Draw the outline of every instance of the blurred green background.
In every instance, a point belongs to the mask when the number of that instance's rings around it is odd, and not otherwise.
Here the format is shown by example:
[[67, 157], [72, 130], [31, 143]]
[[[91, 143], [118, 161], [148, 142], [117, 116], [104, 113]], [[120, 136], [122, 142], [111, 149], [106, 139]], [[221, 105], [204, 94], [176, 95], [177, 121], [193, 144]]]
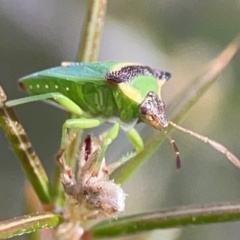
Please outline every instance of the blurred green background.
[[[167, 106], [170, 101], [189, 84], [207, 63], [217, 56], [240, 31], [240, 0], [204, 0], [200, 1], [184, 0], [180, 1], [166, 0], [159, 1], [133, 0], [129, 1], [115, 0], [109, 1], [106, 22], [102, 38], [99, 60], [118, 60], [140, 62], [172, 73], [173, 77], [163, 88], [163, 98]], [[9, 100], [27, 96], [17, 88], [17, 79], [30, 73], [58, 65], [63, 61], [75, 61], [83, 23], [86, 13], [87, 1], [68, 1], [50, 0], [46, 1], [8, 0], [0, 0], [0, 81], [7, 93]], [[170, 144], [167, 140], [158, 150], [129, 180], [123, 187], [128, 195], [126, 210], [126, 214], [150, 211], [166, 207], [227, 201], [238, 201], [240, 197], [240, 170], [231, 165], [225, 157], [207, 145], [176, 130], [172, 135], [176, 141], [181, 152], [182, 168], [178, 171], [175, 167], [175, 158]], [[240, 56], [239, 52], [219, 77], [217, 81], [185, 118], [181, 125], [225, 144], [235, 155], [240, 156]], [[60, 144], [61, 128], [67, 113], [44, 103], [33, 103], [16, 107], [16, 111], [48, 173], [52, 176], [55, 163], [55, 155]], [[0, 221], [24, 214], [24, 197], [23, 186], [26, 178], [1, 128], [0, 131]], [[183, 228], [179, 230], [158, 231], [146, 236], [146, 239], [219, 239], [239, 239], [240, 231], [240, 222]], [[107, 161], [114, 161], [132, 148], [123, 132], [111, 146], [107, 154]], [[141, 123], [137, 128], [145, 140], [157, 130]], [[103, 128], [91, 130], [96, 135], [102, 132]], [[24, 239], [27, 237], [20, 237], [16, 239]]]

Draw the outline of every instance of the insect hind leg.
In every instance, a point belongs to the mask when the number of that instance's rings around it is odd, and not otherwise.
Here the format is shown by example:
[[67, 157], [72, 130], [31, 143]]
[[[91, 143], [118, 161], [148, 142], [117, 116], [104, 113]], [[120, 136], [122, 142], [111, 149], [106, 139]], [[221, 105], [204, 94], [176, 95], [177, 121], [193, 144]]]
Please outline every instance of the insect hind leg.
[[53, 93], [48, 93], [36, 95], [9, 101], [8, 100], [5, 104], [6, 107], [11, 107], [22, 104], [31, 102], [36, 101], [44, 100], [53, 99], [57, 102], [67, 110], [80, 116], [85, 117], [90, 117], [90, 115], [83, 110], [74, 102], [69, 98], [62, 94], [57, 92], [51, 92]]
[[[135, 128], [133, 128], [125, 133], [127, 134], [127, 135], [134, 146], [135, 147], [135, 151], [133, 151], [124, 156], [119, 160], [118, 161], [113, 163], [114, 164], [109, 165], [108, 170], [109, 170], [109, 174], [113, 173], [116, 169], [120, 167], [127, 162], [128, 162], [131, 160], [144, 149], [144, 145], [143, 141], [141, 137]], [[138, 161], [134, 164], [140, 164]]]

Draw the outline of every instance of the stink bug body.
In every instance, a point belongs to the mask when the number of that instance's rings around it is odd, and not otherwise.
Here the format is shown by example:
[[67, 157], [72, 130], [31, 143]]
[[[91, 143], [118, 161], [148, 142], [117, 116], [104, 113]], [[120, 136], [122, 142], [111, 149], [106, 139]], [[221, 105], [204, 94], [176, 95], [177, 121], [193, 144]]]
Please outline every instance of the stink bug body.
[[25, 77], [19, 80], [20, 87], [28, 91], [30, 95], [34, 95], [54, 93], [59, 93], [67, 99], [71, 101], [84, 111], [84, 113], [76, 109], [71, 109], [71, 103], [67, 101], [66, 106], [60, 99], [59, 102], [69, 110], [86, 117], [97, 117], [101, 116], [105, 118], [116, 116], [127, 125], [128, 123], [137, 119], [148, 122], [156, 127], [160, 129], [168, 125], [161, 97], [161, 87], [164, 82], [170, 78], [170, 73], [159, 71], [145, 66], [128, 63], [104, 62], [102, 63], [70, 63], [64, 67], [58, 67], [36, 73]]
[[[127, 161], [139, 152], [143, 150], [143, 141], [134, 127], [139, 122], [144, 122], [160, 130], [165, 129], [170, 124], [180, 130], [196, 137], [203, 141], [208, 143], [213, 147], [224, 154], [235, 166], [240, 167], [239, 160], [222, 145], [209, 139], [179, 126], [168, 120], [165, 113], [164, 103], [161, 98], [161, 86], [172, 77], [170, 73], [158, 70], [142, 65], [133, 63], [111, 62], [97, 62], [95, 63], [63, 63], [62, 66], [53, 68], [35, 73], [27, 76], [19, 80], [19, 84], [21, 88], [26, 90], [32, 96], [7, 102], [5, 106], [12, 106], [39, 100], [53, 99], [69, 111], [77, 114], [80, 118], [67, 120], [63, 125], [61, 149], [63, 153], [68, 144], [67, 137], [67, 129], [72, 128], [90, 128], [98, 126], [106, 122], [114, 123], [114, 126], [107, 133], [103, 142], [101, 153], [98, 158], [96, 166], [98, 166], [95, 172], [98, 172], [100, 166], [108, 145], [116, 138], [120, 127], [122, 127], [137, 150], [123, 159], [122, 163]], [[176, 154], [177, 166], [179, 169], [180, 165], [179, 151], [174, 141], [168, 136]]]
[[137, 151], [128, 156], [130, 158], [143, 149], [143, 141], [137, 132], [133, 127], [140, 121], [145, 122], [153, 126], [158, 129], [162, 129], [168, 126], [167, 118], [165, 113], [164, 104], [161, 98], [161, 87], [171, 77], [170, 73], [150, 68], [151, 67], [133, 63], [111, 62], [99, 62], [95, 63], [63, 63], [62, 66], [53, 68], [35, 73], [25, 77], [19, 80], [19, 86], [33, 96], [7, 102], [5, 106], [12, 106], [39, 100], [53, 99], [68, 110], [78, 115], [80, 118], [67, 120], [63, 126], [61, 149], [65, 149], [68, 144], [67, 137], [67, 128], [90, 128], [98, 126], [106, 122], [115, 123], [106, 136], [106, 140], [103, 143], [103, 150], [98, 160], [99, 166], [105, 153], [107, 147], [112, 140], [117, 137], [120, 126], [124, 129]]

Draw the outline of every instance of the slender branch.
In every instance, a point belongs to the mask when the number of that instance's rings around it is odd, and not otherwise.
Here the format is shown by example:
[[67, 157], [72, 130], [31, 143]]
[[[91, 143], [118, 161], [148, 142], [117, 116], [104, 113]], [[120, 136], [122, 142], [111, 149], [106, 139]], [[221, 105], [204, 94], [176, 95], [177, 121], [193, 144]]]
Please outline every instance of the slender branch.
[[104, 25], [105, 13], [106, 15], [107, 0], [90, 0], [89, 3], [88, 13], [85, 26], [79, 48], [78, 56], [77, 57], [77, 61], [82, 62], [90, 62], [97, 61], [102, 31]]
[[51, 228], [57, 225], [61, 222], [61, 216], [57, 214], [49, 213], [37, 213], [35, 214], [34, 214], [18, 217], [8, 220], [0, 222], [0, 239], [4, 239], [28, 233], [35, 232], [35, 231], [47, 228]]
[[50, 185], [48, 177], [36, 153], [31, 144], [23, 127], [20, 123], [13, 109], [11, 108], [5, 108], [4, 103], [7, 99], [6, 95], [2, 87], [0, 85], [0, 124], [4, 130], [19, 160], [27, 175], [29, 180], [33, 186], [40, 200], [44, 204], [50, 204], [51, 200]]
[[235, 203], [231, 203], [222, 203], [205, 205], [195, 206], [190, 206], [178, 207], [170, 209], [164, 209], [159, 211], [137, 214], [116, 219], [110, 221], [106, 220], [101, 222], [90, 229], [91, 236], [98, 238], [98, 237], [111, 238], [116, 236], [119, 237], [124, 235], [128, 235], [156, 229], [174, 228], [192, 225], [197, 225], [213, 223], [231, 222], [240, 220], [240, 202]]

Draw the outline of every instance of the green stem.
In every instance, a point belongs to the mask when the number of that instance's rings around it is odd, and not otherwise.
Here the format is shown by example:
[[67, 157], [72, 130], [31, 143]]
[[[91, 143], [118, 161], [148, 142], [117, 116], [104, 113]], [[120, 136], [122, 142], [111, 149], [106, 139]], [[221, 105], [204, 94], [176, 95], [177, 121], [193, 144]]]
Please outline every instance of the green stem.
[[[77, 61], [82, 62], [90, 62], [97, 61], [102, 31], [104, 24], [105, 15], [106, 15], [107, 0], [89, 0], [88, 13], [86, 19], [85, 25], [81, 40], [79, 46], [79, 51], [77, 55]], [[75, 132], [76, 137], [72, 143], [71, 143], [66, 152], [66, 160], [67, 164], [71, 166], [73, 170], [77, 166], [76, 162], [80, 147], [82, 131], [80, 131], [76, 134], [76, 131], [70, 129], [69, 134]], [[54, 189], [55, 201], [56, 205], [61, 206], [63, 202], [63, 189], [59, 180], [60, 179], [59, 175], [60, 173], [59, 169], [56, 169], [54, 180]], [[73, 114], [69, 114], [67, 118], [75, 118], [80, 117]]]
[[50, 190], [51, 188], [48, 177], [36, 153], [31, 144], [23, 127], [20, 123], [13, 109], [11, 108], [7, 108], [3, 105], [6, 100], [6, 96], [4, 91], [0, 85], [0, 124], [4, 130], [13, 148], [33, 187], [40, 200], [44, 204], [51, 204], [51, 194]]
[[34, 214], [18, 217], [12, 219], [0, 222], [0, 239], [4, 239], [12, 237], [21, 235], [23, 234], [35, 232], [35, 231], [47, 228], [51, 228], [57, 225], [61, 222], [61, 216], [57, 214], [49, 213], [36, 213], [38, 214]]
[[82, 62], [90, 62], [97, 61], [102, 31], [104, 24], [105, 17], [107, 4], [107, 0], [90, 0], [89, 3], [88, 14], [86, 19], [86, 23], [84, 29], [80, 46], [79, 45], [79, 50], [77, 58], [77, 61]]
[[150, 231], [156, 229], [174, 228], [186, 226], [191, 225], [197, 225], [213, 223], [231, 222], [240, 220], [240, 211], [239, 213], [240, 203], [238, 202], [236, 203], [222, 203], [205, 205], [195, 206], [187, 206], [161, 210], [147, 213], [143, 213], [124, 217], [121, 217], [117, 219], [103, 221], [90, 229], [92, 236], [96, 238], [105, 238], [120, 237], [120, 236], [143, 232], [144, 231]]

